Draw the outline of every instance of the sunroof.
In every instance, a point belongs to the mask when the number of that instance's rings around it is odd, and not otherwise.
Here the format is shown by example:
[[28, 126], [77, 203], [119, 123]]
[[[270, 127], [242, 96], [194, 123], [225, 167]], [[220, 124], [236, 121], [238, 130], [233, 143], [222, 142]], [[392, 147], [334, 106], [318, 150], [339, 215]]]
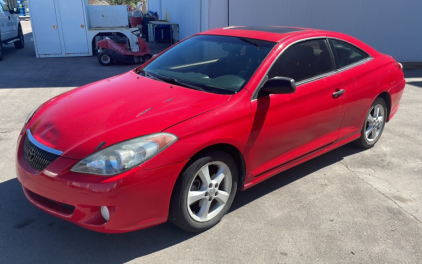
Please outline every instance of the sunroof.
[[301, 29], [293, 28], [289, 27], [273, 26], [242, 26], [236, 27], [228, 27], [224, 29], [246, 30], [255, 31], [260, 31], [274, 33], [286, 33], [298, 31], [304, 31]]

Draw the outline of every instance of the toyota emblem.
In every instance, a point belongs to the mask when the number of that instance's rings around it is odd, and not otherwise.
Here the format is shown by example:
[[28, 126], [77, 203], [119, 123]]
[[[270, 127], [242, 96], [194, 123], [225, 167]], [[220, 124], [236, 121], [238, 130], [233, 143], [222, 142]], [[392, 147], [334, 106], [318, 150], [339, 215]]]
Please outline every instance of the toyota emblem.
[[28, 160], [32, 162], [34, 160], [35, 156], [35, 152], [34, 148], [30, 148], [27, 154], [28, 154]]

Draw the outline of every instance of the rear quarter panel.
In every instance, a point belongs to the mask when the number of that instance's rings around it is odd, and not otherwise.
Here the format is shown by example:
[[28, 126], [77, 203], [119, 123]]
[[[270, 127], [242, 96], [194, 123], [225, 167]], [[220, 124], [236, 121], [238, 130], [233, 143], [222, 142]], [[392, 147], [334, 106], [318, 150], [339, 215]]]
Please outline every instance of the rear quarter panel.
[[391, 106], [392, 110], [398, 104], [400, 93], [403, 89], [401, 82], [404, 80], [402, 71], [394, 66], [395, 61], [392, 57], [380, 53], [368, 45], [352, 37], [343, 34], [327, 32], [327, 37], [337, 38], [348, 42], [360, 48], [369, 54], [371, 59], [367, 62], [345, 70], [340, 69], [339, 72], [344, 78], [346, 102], [346, 108], [345, 115], [339, 133], [339, 140], [352, 136], [360, 131], [367, 113], [374, 100], [383, 92], [388, 92], [392, 102]]

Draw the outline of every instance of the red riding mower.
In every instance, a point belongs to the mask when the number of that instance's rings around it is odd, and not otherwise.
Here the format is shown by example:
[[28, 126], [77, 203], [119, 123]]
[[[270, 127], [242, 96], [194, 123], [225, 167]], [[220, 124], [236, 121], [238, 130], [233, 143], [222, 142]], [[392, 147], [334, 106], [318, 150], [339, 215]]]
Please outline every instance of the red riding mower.
[[135, 30], [131, 33], [138, 37], [136, 44], [139, 48], [135, 47], [131, 49], [136, 51], [131, 51], [129, 44], [129, 40], [125, 37], [121, 37], [114, 33], [110, 38], [108, 37], [98, 42], [97, 45], [99, 47], [98, 54], [98, 60], [101, 65], [105, 66], [109, 66], [115, 62], [128, 63], [143, 63], [147, 61], [152, 58], [150, 50], [145, 42], [141, 37], [141, 30]]

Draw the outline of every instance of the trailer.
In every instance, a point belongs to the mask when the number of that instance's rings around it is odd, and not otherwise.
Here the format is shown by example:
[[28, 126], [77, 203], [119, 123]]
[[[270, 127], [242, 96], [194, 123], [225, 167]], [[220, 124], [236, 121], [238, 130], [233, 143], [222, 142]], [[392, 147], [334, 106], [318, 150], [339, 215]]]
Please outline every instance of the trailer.
[[37, 58], [56, 57], [91, 56], [96, 54], [97, 50], [97, 42], [106, 37], [112, 37], [116, 35], [127, 39], [127, 46], [134, 52], [139, 51], [139, 47], [137, 43], [137, 38], [131, 32], [136, 29], [129, 28], [129, 23], [127, 10], [126, 6], [99, 6], [89, 5], [88, 0], [29, 0], [28, 2], [31, 13], [31, 23], [33, 31], [33, 37]]

